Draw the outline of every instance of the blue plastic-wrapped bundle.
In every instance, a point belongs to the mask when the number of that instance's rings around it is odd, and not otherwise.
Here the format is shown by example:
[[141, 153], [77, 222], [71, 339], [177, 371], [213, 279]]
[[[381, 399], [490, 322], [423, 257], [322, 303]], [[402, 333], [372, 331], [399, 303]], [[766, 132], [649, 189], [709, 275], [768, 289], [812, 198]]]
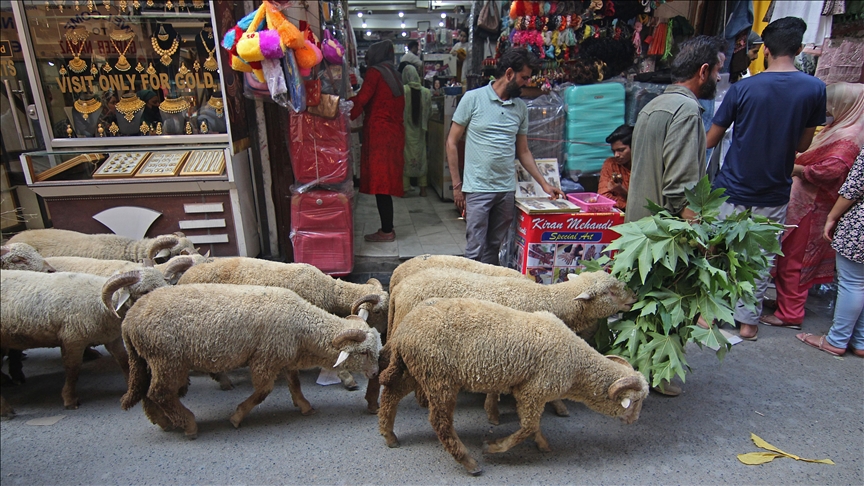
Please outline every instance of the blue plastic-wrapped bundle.
[[623, 86], [615, 81], [600, 84], [573, 86], [567, 89], [564, 94], [566, 115], [565, 142], [565, 168], [572, 175], [581, 175], [598, 174], [605, 159], [612, 155], [605, 138], [624, 122], [625, 108], [625, 91]]

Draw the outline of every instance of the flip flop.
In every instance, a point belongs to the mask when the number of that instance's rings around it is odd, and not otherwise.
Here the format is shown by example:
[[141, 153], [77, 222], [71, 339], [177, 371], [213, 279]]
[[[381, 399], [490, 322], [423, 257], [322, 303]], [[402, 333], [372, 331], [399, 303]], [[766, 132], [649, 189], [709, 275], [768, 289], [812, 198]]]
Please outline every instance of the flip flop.
[[787, 329], [801, 330], [801, 324], [792, 323], [788, 323], [778, 320], [779, 324], [774, 323], [767, 320], [767, 318], [772, 317], [778, 319], [774, 315], [769, 316], [760, 316], [759, 321], [764, 324], [774, 327], [789, 328]]
[[808, 333], [800, 333], [795, 336], [798, 340], [810, 346], [825, 352], [831, 355], [836, 356], [842, 356], [845, 351], [838, 353], [824, 347], [826, 335], [821, 335], [817, 344], [807, 339], [811, 337], [816, 337], [812, 334]]
[[755, 329], [755, 334], [751, 336], [745, 336], [740, 334], [740, 330], [742, 326], [747, 324], [739, 323], [738, 322], [739, 332], [739, 336], [742, 340], [751, 341], [757, 341], [758, 337], [758, 326], [754, 325], [750, 325]]

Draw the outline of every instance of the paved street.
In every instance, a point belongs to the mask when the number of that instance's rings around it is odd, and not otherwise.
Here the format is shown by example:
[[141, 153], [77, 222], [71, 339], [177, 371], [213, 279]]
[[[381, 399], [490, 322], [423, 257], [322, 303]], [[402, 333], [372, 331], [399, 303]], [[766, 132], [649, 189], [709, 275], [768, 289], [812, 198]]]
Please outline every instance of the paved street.
[[[639, 421], [629, 427], [568, 401], [571, 417], [556, 417], [548, 407], [541, 424], [554, 452], [540, 453], [530, 440], [501, 455], [482, 456], [482, 442], [514, 432], [519, 425], [512, 399], [505, 398], [501, 405], [502, 423], [497, 428], [486, 423], [481, 394], [463, 394], [457, 406], [455, 429], [484, 470], [482, 477], [472, 478], [443, 449], [412, 395], [401, 403], [395, 426], [402, 448], [388, 449], [377, 432], [377, 418], [366, 413], [362, 391], [349, 392], [337, 385], [322, 387], [314, 383], [317, 371], [302, 372], [303, 391], [319, 413], [303, 417], [293, 405], [283, 381], [236, 431], [227, 420], [234, 407], [252, 392], [247, 373], [241, 369], [230, 374], [237, 386], [234, 391], [222, 391], [206, 376], [195, 376], [184, 402], [196, 415], [200, 427], [198, 440], [187, 441], [180, 432], [165, 433], [145, 419], [141, 406], [124, 413], [118, 403], [126, 387], [116, 363], [108, 356], [85, 364], [78, 387], [83, 405], [78, 410], [64, 411], [60, 397], [63, 375], [58, 349], [30, 350], [24, 364], [28, 382], [22, 386], [3, 388], [3, 394], [16, 408], [19, 416], [0, 425], [0, 470], [3, 485], [82, 484], [541, 484], [864, 484], [864, 360], [850, 354], [838, 359], [797, 342], [791, 330], [760, 326], [759, 341], [737, 344], [721, 364], [708, 349], [688, 348], [688, 360], [693, 369], [679, 398], [667, 398], [652, 394], [645, 402]], [[735, 458], [740, 453], [760, 451], [749, 439], [751, 431], [788, 453], [811, 459], [831, 458], [835, 466], [780, 459], [762, 466], [745, 466]], [[804, 331], [821, 334], [829, 329], [831, 311], [818, 301], [809, 308]], [[63, 415], [63, 419], [50, 426], [26, 425], [28, 420]]]

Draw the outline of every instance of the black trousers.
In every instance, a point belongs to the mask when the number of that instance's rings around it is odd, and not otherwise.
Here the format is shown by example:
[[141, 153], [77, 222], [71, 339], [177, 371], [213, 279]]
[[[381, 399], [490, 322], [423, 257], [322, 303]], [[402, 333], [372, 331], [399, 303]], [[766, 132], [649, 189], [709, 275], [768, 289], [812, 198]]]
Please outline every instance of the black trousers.
[[392, 197], [390, 195], [382, 194], [376, 194], [375, 196], [380, 219], [381, 221], [381, 231], [385, 233], [391, 233], [393, 229], [394, 210]]

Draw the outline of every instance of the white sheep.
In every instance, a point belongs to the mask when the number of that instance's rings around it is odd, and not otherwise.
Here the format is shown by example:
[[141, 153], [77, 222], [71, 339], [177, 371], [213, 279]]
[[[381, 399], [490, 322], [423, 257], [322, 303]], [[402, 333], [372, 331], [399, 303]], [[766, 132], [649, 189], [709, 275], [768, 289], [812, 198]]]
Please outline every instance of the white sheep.
[[0, 269], [7, 270], [23, 270], [41, 272], [52, 272], [56, 271], [50, 264], [46, 263], [42, 256], [31, 246], [25, 243], [11, 243], [0, 247]]
[[[602, 271], [568, 275], [569, 281], [547, 285], [539, 285], [524, 278], [497, 277], [485, 276], [454, 269], [429, 269], [407, 277], [391, 293], [388, 334], [394, 332], [403, 318], [417, 305], [425, 299], [433, 297], [449, 298], [466, 297], [493, 302], [518, 310], [529, 312], [548, 311], [560, 318], [573, 332], [579, 333], [596, 325], [597, 319], [606, 318], [619, 312], [629, 310], [636, 301], [635, 294], [622, 282]], [[486, 407], [490, 423], [499, 424], [499, 417], [497, 405], [498, 395], [487, 395]], [[555, 400], [552, 404], [557, 415], [564, 416], [570, 415], [563, 402]], [[389, 347], [382, 352], [382, 360], [388, 359]], [[418, 395], [419, 403], [424, 403], [425, 398]]]
[[[290, 290], [274, 287], [218, 284], [190, 284], [158, 289], [143, 297], [128, 313], [123, 324], [123, 338], [130, 357], [129, 389], [120, 402], [125, 411], [143, 399], [145, 413], [151, 421], [166, 430], [179, 426], [189, 438], [198, 437], [194, 414], [181, 404], [179, 398], [185, 391], [190, 370], [212, 373], [225, 372], [248, 365], [255, 392], [240, 404], [229, 419], [236, 428], [253, 408], [264, 400], [272, 390], [277, 377], [287, 370], [293, 402], [306, 415], [312, 408], [301, 392], [296, 370], [343, 365], [346, 369], [366, 372], [367, 377], [377, 376], [380, 335], [361, 318], [353, 315], [346, 318], [337, 317], [309, 303]], [[355, 308], [367, 302], [374, 305], [378, 296], [370, 295], [355, 302]]]
[[182, 232], [139, 240], [112, 234], [86, 234], [73, 231], [56, 229], [37, 229], [20, 232], [8, 241], [11, 243], [22, 242], [31, 245], [44, 257], [63, 256], [75, 256], [102, 259], [113, 259], [139, 262], [146, 258], [165, 258], [178, 255], [185, 250], [187, 254], [197, 253], [194, 247]]
[[[119, 312], [124, 313], [135, 300], [153, 289], [167, 285], [161, 273], [154, 268], [143, 268], [135, 271], [115, 275], [109, 278], [86, 274], [65, 272], [47, 273], [14, 270], [0, 271], [0, 348], [23, 350], [40, 347], [60, 347], [66, 378], [62, 393], [64, 405], [67, 409], [75, 409], [80, 405], [75, 387], [86, 346], [104, 344], [126, 374], [128, 370], [128, 358], [121, 339], [121, 318]], [[115, 294], [122, 289], [126, 290], [115, 298]]]
[[[244, 257], [229, 257], [216, 260], [205, 265], [199, 265], [187, 271], [179, 280], [178, 285], [194, 283], [216, 283], [269, 286], [286, 288], [293, 291], [310, 303], [324, 310], [341, 317], [351, 315], [353, 303], [359, 298], [369, 295], [376, 295], [379, 299], [377, 304], [370, 310], [366, 319], [369, 325], [376, 328], [381, 333], [385, 333], [388, 313], [389, 296], [377, 279], [371, 278], [364, 284], [353, 283], [333, 278], [311, 265], [303, 263], [284, 263]], [[339, 370], [339, 377], [346, 389], [353, 390], [359, 388], [350, 373], [344, 370]], [[367, 397], [367, 402], [371, 399], [373, 404], [377, 404], [377, 393], [373, 398]]]
[[453, 429], [453, 416], [458, 392], [463, 390], [491, 394], [512, 393], [516, 399], [521, 428], [513, 434], [483, 446], [486, 453], [503, 453], [531, 436], [541, 451], [551, 450], [539, 426], [545, 402], [561, 398], [582, 402], [595, 411], [632, 423], [638, 419], [642, 404], [648, 393], [648, 382], [624, 360], [616, 356], [603, 356], [572, 332], [560, 319], [547, 312], [522, 312], [493, 303], [471, 299], [429, 299], [413, 309], [391, 336], [387, 346], [391, 349], [389, 365], [382, 373], [380, 379], [384, 386], [379, 414], [379, 431], [389, 447], [400, 445], [393, 429], [398, 402], [411, 391], [420, 390], [429, 398], [430, 422], [444, 448], [473, 475], [481, 474], [481, 470]]
[[534, 280], [531, 276], [527, 276], [514, 269], [483, 263], [460, 256], [424, 254], [417, 256], [402, 263], [394, 269], [390, 279], [389, 288], [391, 292], [401, 281], [409, 276], [428, 269], [455, 269], [488, 276], [502, 276], [527, 279], [533, 282]]
[[[110, 276], [117, 272], [127, 272], [142, 268], [146, 264], [122, 260], [111, 260], [69, 256], [45, 257], [45, 261], [58, 271], [86, 273], [103, 276]], [[189, 255], [176, 255], [164, 263], [152, 265], [152, 259], [150, 265], [162, 272], [169, 284], [176, 284], [185, 271], [195, 265], [210, 261], [210, 257], [196, 253]]]

